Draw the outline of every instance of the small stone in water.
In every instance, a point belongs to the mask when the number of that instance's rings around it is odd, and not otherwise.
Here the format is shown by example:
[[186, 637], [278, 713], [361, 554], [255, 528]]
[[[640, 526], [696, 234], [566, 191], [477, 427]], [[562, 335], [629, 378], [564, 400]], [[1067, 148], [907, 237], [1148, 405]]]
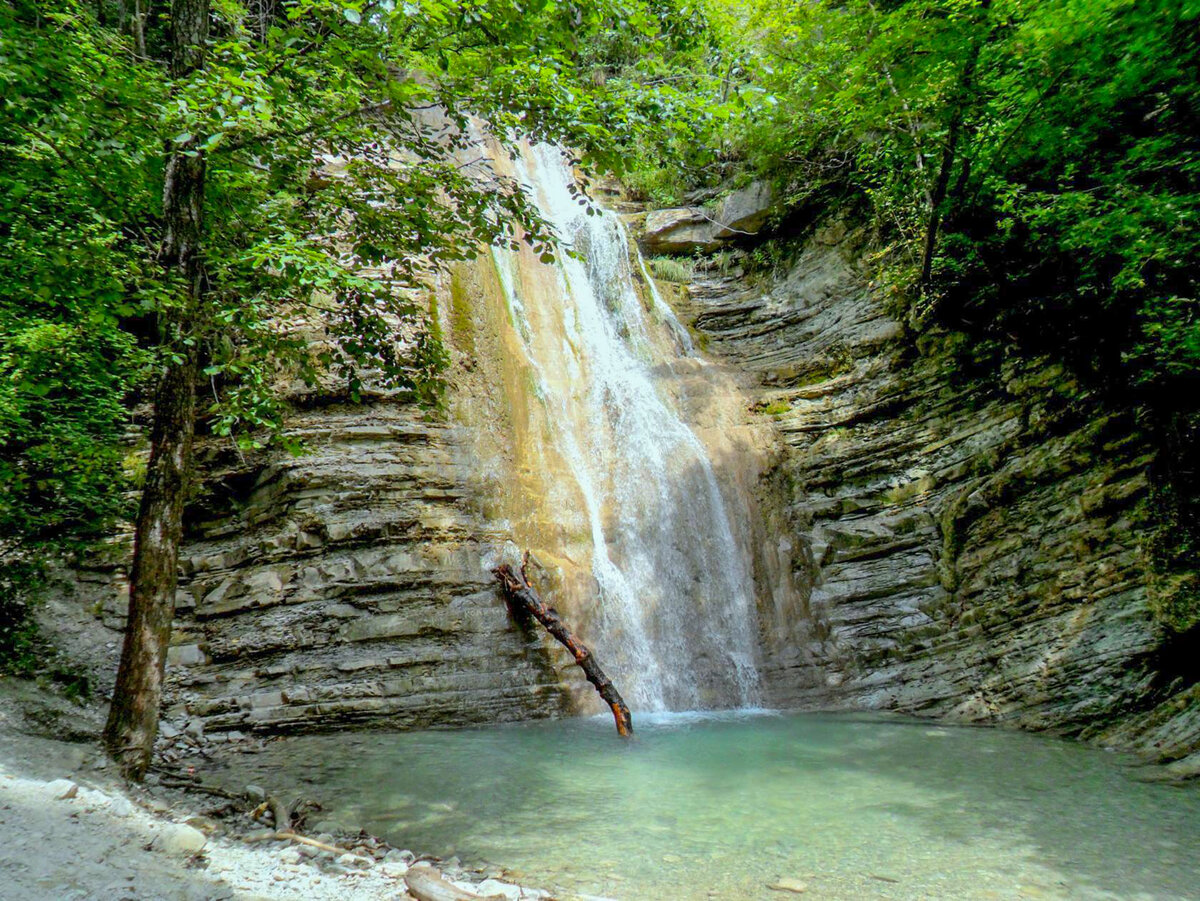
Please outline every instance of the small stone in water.
[[782, 879], [776, 882], [767, 884], [767, 888], [775, 891], [801, 894], [807, 892], [807, 884], [799, 880], [793, 879]]

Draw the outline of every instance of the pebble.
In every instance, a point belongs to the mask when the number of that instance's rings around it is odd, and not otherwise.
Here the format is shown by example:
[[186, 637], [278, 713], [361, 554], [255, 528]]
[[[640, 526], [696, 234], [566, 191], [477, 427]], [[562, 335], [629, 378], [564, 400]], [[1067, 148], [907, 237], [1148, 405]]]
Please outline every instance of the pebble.
[[386, 860], [377, 866], [377, 871], [385, 876], [397, 879], [402, 879], [407, 873], [409, 868], [408, 864], [398, 860]]
[[333, 834], [342, 833], [346, 831], [340, 823], [330, 820], [320, 820], [313, 825], [312, 830], [319, 835], [322, 834]]
[[188, 721], [185, 727], [184, 732], [195, 739], [200, 740], [204, 738], [204, 731], [203, 722], [199, 719], [193, 719]]
[[155, 843], [156, 847], [169, 854], [193, 854], [202, 850], [207, 841], [206, 836], [199, 830], [185, 824], [173, 824], [165, 827], [160, 834], [158, 839]]
[[481, 882], [474, 890], [479, 894], [485, 896], [500, 896], [513, 901], [519, 901], [521, 894], [521, 889], [517, 886], [489, 878]]
[[266, 800], [266, 791], [261, 787], [254, 784], [247, 784], [243, 789], [243, 794], [250, 800], [254, 802], [262, 802]]
[[64, 779], [57, 779], [46, 784], [45, 790], [52, 800], [68, 800], [76, 797], [78, 790], [78, 785], [70, 780]]
[[279, 854], [279, 859], [281, 863], [288, 865], [294, 865], [299, 863], [302, 858], [301, 852], [297, 849], [293, 847], [285, 847]]
[[348, 868], [367, 868], [373, 865], [373, 861], [369, 858], [351, 853], [346, 853], [337, 858], [337, 863]]
[[134, 812], [134, 805], [126, 798], [118, 796], [112, 799], [108, 807], [110, 813], [115, 816], [120, 817], [130, 817]]

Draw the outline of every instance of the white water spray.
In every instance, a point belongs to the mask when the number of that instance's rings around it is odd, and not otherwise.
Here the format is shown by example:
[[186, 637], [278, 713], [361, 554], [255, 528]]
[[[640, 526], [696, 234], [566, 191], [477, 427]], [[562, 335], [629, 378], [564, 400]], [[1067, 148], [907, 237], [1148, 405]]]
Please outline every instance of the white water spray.
[[517, 173], [561, 238], [578, 256], [559, 254], [557, 262], [532, 273], [515, 252], [498, 248], [492, 252], [509, 309], [535, 382], [534, 391], [585, 505], [601, 608], [592, 644], [635, 710], [660, 710], [752, 706], [758, 701], [758, 678], [754, 663], [756, 615], [744, 550], [738, 546], [713, 468], [703, 445], [678, 415], [655, 381], [654, 368], [693, 351], [689, 337], [648, 278], [658, 323], [647, 312], [635, 285], [630, 241], [618, 217], [597, 209], [590, 216], [571, 191], [575, 180], [560, 151], [541, 144], [515, 159]]

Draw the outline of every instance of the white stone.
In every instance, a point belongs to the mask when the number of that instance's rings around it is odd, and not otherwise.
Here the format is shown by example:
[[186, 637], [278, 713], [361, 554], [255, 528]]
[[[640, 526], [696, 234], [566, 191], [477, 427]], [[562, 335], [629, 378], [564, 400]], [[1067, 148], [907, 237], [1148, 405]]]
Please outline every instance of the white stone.
[[130, 817], [134, 812], [134, 807], [132, 803], [129, 799], [119, 796], [112, 799], [107, 808], [111, 814], [118, 817]]
[[57, 779], [46, 784], [45, 789], [48, 796], [54, 800], [68, 800], [74, 798], [78, 792], [78, 787], [76, 783], [66, 779]]
[[206, 836], [199, 830], [184, 824], [172, 824], [163, 828], [155, 844], [158, 849], [170, 854], [180, 855], [196, 853], [203, 849], [207, 841]]
[[516, 901], [521, 898], [521, 891], [520, 887], [489, 878], [480, 883], [475, 890], [478, 894], [486, 896], [497, 896]]

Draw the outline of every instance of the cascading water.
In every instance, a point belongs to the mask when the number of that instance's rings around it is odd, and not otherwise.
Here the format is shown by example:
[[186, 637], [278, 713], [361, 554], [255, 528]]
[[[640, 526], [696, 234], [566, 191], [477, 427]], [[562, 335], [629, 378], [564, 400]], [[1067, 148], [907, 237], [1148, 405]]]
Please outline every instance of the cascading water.
[[756, 705], [759, 682], [755, 668], [756, 614], [744, 549], [738, 545], [713, 467], [702, 444], [677, 413], [655, 375], [692, 348], [687, 335], [647, 278], [654, 317], [650, 316], [635, 284], [630, 242], [619, 217], [595, 208], [590, 215], [571, 190], [575, 180], [559, 149], [541, 144], [518, 155], [515, 172], [574, 255], [559, 254], [557, 263], [531, 263], [526, 254], [496, 248], [493, 256], [511, 318], [556, 452], [578, 489], [591, 542], [592, 571], [601, 595], [591, 642], [634, 709], [655, 711]]

